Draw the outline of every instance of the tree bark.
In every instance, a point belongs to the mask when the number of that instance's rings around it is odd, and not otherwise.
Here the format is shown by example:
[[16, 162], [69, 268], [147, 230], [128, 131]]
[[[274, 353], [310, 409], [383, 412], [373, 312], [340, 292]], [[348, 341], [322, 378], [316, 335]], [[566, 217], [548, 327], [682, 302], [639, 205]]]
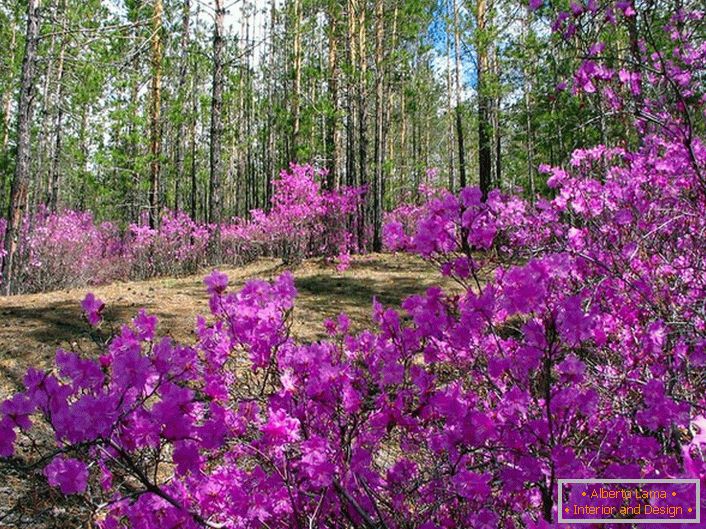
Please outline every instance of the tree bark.
[[160, 207], [159, 186], [161, 163], [161, 122], [160, 118], [161, 108], [162, 45], [162, 27], [163, 9], [162, 0], [154, 0], [152, 19], [151, 54], [151, 66], [152, 70], [150, 106], [150, 168], [149, 215], [150, 227], [155, 228], [159, 221], [159, 211]]
[[[534, 153], [534, 141], [531, 114], [531, 93], [533, 88], [532, 77], [532, 71], [530, 67], [530, 61], [526, 60], [524, 63], [524, 99], [526, 118], [526, 151], [527, 161], [528, 181], [530, 193], [530, 201], [534, 204], [535, 196]], [[528, 49], [531, 27], [531, 22], [532, 12], [527, 6], [524, 20], [525, 44], [526, 49]]]
[[460, 62], [460, 36], [459, 9], [458, 0], [454, 0], [453, 6], [454, 12], [454, 34], [455, 56], [455, 89], [456, 93], [455, 110], [455, 115], [459, 168], [459, 185], [461, 189], [467, 186], [467, 182], [465, 156], [464, 135], [462, 116], [461, 99]]
[[372, 203], [373, 251], [378, 252], [382, 250], [382, 187], [384, 163], [384, 132], [383, 128], [384, 120], [384, 19], [383, 0], [376, 0], [375, 9], [375, 65], [376, 69], [375, 76], [375, 140], [374, 148], [375, 170], [372, 185], [373, 199]]
[[358, 184], [356, 158], [357, 121], [356, 102], [356, 94], [357, 86], [355, 77], [357, 70], [356, 17], [356, 10], [357, 0], [348, 0], [347, 9], [348, 27], [346, 43], [347, 47], [348, 63], [349, 73], [347, 77], [347, 97], [346, 105], [347, 109], [346, 146], [346, 183], [350, 186]]
[[[493, 114], [492, 118], [493, 130], [493, 136], [495, 148], [494, 164], [494, 187], [500, 188], [502, 181], [502, 140], [501, 117], [501, 106], [502, 102], [501, 95], [501, 91], [497, 90], [493, 98]], [[492, 66], [494, 79], [499, 82], [500, 75], [499, 54], [499, 50], [494, 45], [493, 50]]]
[[[2, 151], [6, 154], [9, 144], [9, 132], [11, 124], [11, 114], [12, 94], [12, 90], [6, 90], [3, 96], [3, 128]], [[16, 35], [17, 31], [15, 26], [13, 23], [12, 28], [10, 46], [10, 64], [14, 63], [14, 49], [16, 41]]]
[[330, 190], [337, 187], [338, 167], [340, 156], [340, 131], [338, 125], [339, 108], [338, 93], [338, 24], [337, 1], [329, 0], [328, 11], [329, 24], [328, 31], [328, 90], [331, 107], [327, 121], [327, 137], [326, 141], [328, 173], [326, 183], [326, 187]]
[[[61, 147], [63, 112], [64, 76], [64, 71], [65, 67], [64, 62], [67, 43], [67, 37], [64, 35], [61, 42], [57, 68], [56, 87], [55, 93], [52, 104], [52, 113], [54, 117], [53, 135], [54, 141], [48, 177], [50, 188], [48, 204], [50, 211], [55, 212], [58, 206], [58, 200], [60, 185], [60, 175], [59, 164], [61, 156]], [[66, 32], [67, 21], [66, 3], [62, 1], [61, 12], [61, 31]]]
[[[268, 98], [269, 102], [268, 109], [268, 135], [267, 139], [268, 151], [268, 163], [266, 168], [265, 197], [265, 210], [269, 209], [273, 189], [272, 184], [276, 177], [275, 138], [275, 126], [274, 97], [275, 91], [273, 87], [273, 83], [267, 83], [268, 89]], [[270, 68], [269, 75], [274, 76], [275, 68], [275, 28], [277, 12], [276, 9], [276, 0], [270, 0], [270, 58], [269, 62]]]
[[488, 91], [486, 84], [486, 78], [489, 72], [486, 36], [487, 9], [486, 0], [477, 0], [477, 38], [478, 42], [477, 73], [478, 99], [478, 124], [479, 158], [479, 184], [483, 200], [487, 198], [491, 185], [492, 163], [490, 131], [490, 115]]
[[300, 112], [302, 60], [301, 41], [301, 33], [302, 13], [301, 0], [294, 0], [294, 24], [293, 47], [293, 60], [294, 72], [292, 102], [292, 117], [293, 121], [292, 138], [292, 159], [296, 161], [298, 154], [298, 147], [300, 131]]
[[448, 181], [449, 191], [453, 193], [455, 190], [455, 172], [454, 139], [455, 123], [453, 108], [452, 74], [451, 57], [451, 35], [449, 29], [449, 12], [451, 8], [450, 0], [446, 0], [445, 7], [446, 15], [445, 20], [445, 24], [446, 66], [447, 109], [448, 129], [447, 137], [448, 147]]
[[178, 125], [178, 129], [176, 141], [175, 164], [174, 203], [174, 209], [178, 211], [180, 204], [180, 184], [184, 176], [184, 162], [186, 117], [185, 116], [185, 101], [186, 97], [185, 90], [188, 66], [189, 52], [190, 12], [190, 0], [183, 0], [182, 25], [180, 48], [181, 52], [179, 73], [177, 95], [179, 107]]
[[[366, 2], [356, 2], [358, 9], [357, 35], [358, 81], [357, 101], [358, 105], [358, 169], [359, 185], [365, 186], [369, 183], [367, 173], [367, 94], [366, 13]], [[359, 248], [364, 248], [366, 244], [365, 234], [368, 223], [366, 204], [361, 204], [358, 229], [358, 240]], [[366, 195], [366, 203], [370, 201], [370, 188]]]
[[191, 97], [190, 134], [190, 178], [191, 182], [190, 203], [190, 213], [191, 217], [195, 222], [197, 219], [197, 197], [198, 193], [197, 184], [197, 155], [196, 142], [198, 111], [198, 98], [197, 89], [198, 85], [197, 78], [198, 71], [195, 59], [192, 63], [192, 71], [190, 87]]
[[221, 191], [222, 162], [221, 158], [222, 152], [222, 117], [224, 70], [223, 52], [224, 48], [224, 22], [225, 12], [223, 0], [215, 0], [215, 13], [213, 43], [213, 71], [212, 84], [210, 141], [210, 173], [208, 211], [208, 219], [210, 223], [220, 223], [222, 206]]
[[4, 242], [5, 252], [2, 269], [2, 280], [5, 293], [9, 295], [12, 291], [13, 269], [19, 231], [26, 205], [29, 181], [31, 134], [31, 127], [35, 81], [35, 65], [39, 32], [39, 0], [28, 0], [25, 45], [21, 74], [20, 91], [18, 105], [16, 165], [14, 172], [7, 218], [7, 224]]

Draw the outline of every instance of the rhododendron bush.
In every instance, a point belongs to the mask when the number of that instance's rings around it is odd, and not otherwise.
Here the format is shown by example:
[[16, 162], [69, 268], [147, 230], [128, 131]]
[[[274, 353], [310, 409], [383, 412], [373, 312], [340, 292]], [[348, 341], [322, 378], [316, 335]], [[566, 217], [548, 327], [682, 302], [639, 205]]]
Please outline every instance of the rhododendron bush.
[[[14, 261], [21, 263], [16, 268], [16, 282], [19, 292], [51, 290], [61, 288], [85, 285], [90, 282], [104, 282], [111, 279], [122, 279], [128, 277], [129, 265], [124, 258], [125, 250], [117, 226], [110, 222], [96, 223], [91, 212], [66, 211], [59, 214], [40, 209], [33, 215], [24, 217], [19, 234], [18, 253]], [[5, 220], [0, 221], [0, 245], [3, 241]]]
[[223, 229], [224, 240], [241, 239], [265, 249], [266, 253], [283, 257], [285, 262], [296, 261], [308, 256], [323, 256], [329, 258], [347, 254], [356, 249], [348, 227], [360, 204], [363, 192], [362, 188], [342, 187], [334, 191], [322, 190], [320, 180], [326, 176], [325, 172], [310, 165], [300, 165], [292, 164], [289, 171], [282, 171], [279, 179], [273, 182], [274, 190], [270, 208], [267, 212], [253, 209], [250, 221], [236, 223]]
[[[213, 248], [217, 226], [197, 223], [184, 212], [165, 212], [157, 228], [150, 228], [147, 214], [137, 223], [130, 224], [123, 232], [113, 222], [96, 223], [91, 213], [72, 211], [51, 213], [44, 209], [25, 217], [20, 230], [13, 293], [42, 291], [122, 280], [191, 273], [214, 261]], [[347, 255], [356, 249], [347, 229], [348, 223], [355, 214], [361, 197], [359, 188], [344, 188], [334, 191], [323, 191], [318, 180], [324, 176], [321, 171], [311, 166], [293, 164], [273, 183], [274, 189], [271, 206], [268, 211], [254, 210], [250, 219], [235, 219], [218, 226], [219, 264], [241, 264], [260, 256], [282, 257], [287, 262], [311, 256], [323, 256], [331, 259]], [[0, 247], [4, 247], [5, 220], [0, 218]]]

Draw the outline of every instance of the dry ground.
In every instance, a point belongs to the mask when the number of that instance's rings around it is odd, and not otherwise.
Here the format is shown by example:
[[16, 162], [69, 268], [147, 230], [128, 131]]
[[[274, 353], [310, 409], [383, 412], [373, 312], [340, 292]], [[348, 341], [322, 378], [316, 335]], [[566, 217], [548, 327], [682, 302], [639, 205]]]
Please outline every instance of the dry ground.
[[[406, 255], [371, 254], [354, 258], [350, 269], [341, 273], [320, 260], [305, 261], [293, 269], [299, 294], [295, 308], [293, 331], [298, 338], [309, 341], [324, 338], [323, 320], [344, 311], [349, 315], [355, 328], [361, 328], [368, 324], [372, 297], [376, 295], [383, 304], [398, 305], [406, 296], [421, 292], [435, 283], [452, 288], [431, 265], [414, 256]], [[57, 348], [79, 349], [90, 355], [95, 348], [89, 338], [89, 328], [82, 317], [80, 303], [89, 287], [41, 294], [23, 295], [0, 299], [0, 398], [20, 388], [23, 374], [28, 366], [46, 367], [50, 365]], [[208, 313], [207, 296], [202, 282], [207, 270], [197, 275], [178, 278], [162, 278], [137, 282], [111, 284], [90, 289], [106, 303], [105, 318], [101, 331], [105, 338], [111, 328], [128, 321], [141, 306], [160, 317], [160, 332], [170, 334], [180, 341], [190, 341], [196, 315]], [[229, 275], [231, 286], [241, 286], [249, 277], [271, 278], [286, 270], [278, 259], [263, 259], [243, 267], [222, 269]]]

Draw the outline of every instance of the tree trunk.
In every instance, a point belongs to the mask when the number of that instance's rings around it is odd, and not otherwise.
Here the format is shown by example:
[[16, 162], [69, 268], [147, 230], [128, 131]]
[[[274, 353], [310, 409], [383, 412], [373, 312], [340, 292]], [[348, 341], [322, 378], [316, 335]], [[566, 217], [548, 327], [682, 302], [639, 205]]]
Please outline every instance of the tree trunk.
[[479, 184], [483, 199], [486, 199], [491, 187], [492, 163], [490, 129], [491, 129], [488, 90], [486, 85], [488, 72], [488, 53], [485, 32], [486, 32], [487, 12], [486, 0], [477, 0], [477, 38], [478, 42], [477, 73], [478, 99], [478, 130], [479, 152]]
[[[267, 138], [268, 154], [268, 161], [266, 169], [265, 196], [265, 209], [269, 210], [270, 203], [272, 195], [272, 184], [276, 177], [275, 138], [275, 126], [274, 97], [275, 91], [273, 87], [273, 83], [267, 83], [268, 89], [268, 134]], [[276, 48], [275, 44], [276, 4], [276, 0], [270, 0], [270, 48], [269, 52], [270, 56], [269, 62], [270, 68], [269, 74], [274, 77], [275, 65], [275, 52]]]
[[328, 116], [326, 129], [327, 133], [326, 143], [328, 172], [326, 185], [329, 190], [337, 187], [340, 137], [340, 133], [338, 125], [339, 108], [338, 93], [338, 14], [335, 0], [330, 0], [328, 8], [329, 25], [328, 32], [328, 89], [331, 108]]
[[178, 126], [177, 139], [176, 137], [174, 199], [174, 209], [178, 211], [180, 204], [180, 184], [184, 176], [184, 172], [185, 130], [186, 126], [185, 109], [185, 87], [188, 67], [189, 49], [190, 13], [190, 0], [183, 0], [182, 27], [180, 47], [181, 51], [177, 95], [179, 107]]
[[85, 210], [86, 190], [88, 167], [88, 162], [89, 150], [88, 143], [86, 140], [86, 133], [88, 126], [88, 120], [89, 112], [86, 106], [83, 106], [81, 113], [81, 123], [79, 131], [78, 141], [81, 155], [80, 162], [80, 170], [79, 175], [81, 184], [80, 185], [79, 193], [78, 210]]
[[[367, 75], [366, 22], [366, 2], [357, 2], [359, 14], [357, 25], [358, 32], [357, 41], [358, 48], [357, 52], [358, 64], [358, 159], [358, 169], [359, 185], [368, 185], [367, 166]], [[365, 234], [368, 223], [366, 204], [361, 204], [358, 229], [358, 242], [359, 248], [365, 248]], [[370, 201], [370, 188], [366, 195], [366, 203]]]
[[375, 77], [375, 142], [374, 147], [375, 169], [372, 186], [373, 198], [372, 204], [373, 210], [372, 214], [373, 236], [373, 251], [378, 252], [382, 250], [382, 187], [384, 163], [384, 132], [383, 128], [384, 108], [384, 17], [383, 0], [376, 0], [375, 9], [375, 64], [376, 68]]
[[292, 159], [296, 161], [298, 154], [298, 147], [300, 131], [300, 111], [302, 60], [301, 41], [301, 33], [302, 13], [301, 0], [294, 0], [294, 24], [293, 47], [293, 60], [294, 72], [292, 100], [292, 117], [293, 121], [292, 138]]
[[5, 248], [5, 255], [2, 268], [2, 280], [5, 293], [9, 295], [12, 291], [13, 267], [17, 246], [19, 230], [26, 205], [29, 181], [32, 109], [33, 94], [35, 86], [35, 66], [39, 28], [39, 0], [28, 0], [26, 33], [24, 54], [21, 73], [20, 90], [18, 105], [16, 165], [13, 177], [4, 244]]
[[210, 173], [208, 211], [208, 219], [210, 223], [220, 223], [222, 203], [221, 194], [222, 152], [222, 117], [224, 70], [223, 56], [224, 46], [224, 22], [225, 12], [223, 0], [215, 0], [215, 13], [213, 43], [213, 66], [210, 139]]
[[[3, 96], [3, 130], [2, 149], [3, 153], [6, 153], [9, 145], [9, 133], [11, 122], [12, 90], [6, 90]], [[14, 58], [14, 49], [16, 41], [16, 33], [17, 33], [15, 25], [13, 23], [10, 44], [10, 56]], [[11, 64], [14, 62], [11, 58]]]
[[[446, 109], [448, 124], [447, 140], [448, 144], [448, 181], [449, 191], [453, 193], [455, 190], [455, 172], [454, 139], [455, 121], [453, 111], [452, 77], [451, 54], [451, 36], [448, 25], [448, 18], [447, 18], [445, 36], [446, 54], [446, 69], [447, 109]], [[446, 0], [445, 7], [447, 17], [451, 8], [450, 0]]]
[[192, 220], [197, 221], [197, 196], [198, 192], [197, 187], [197, 166], [196, 159], [197, 155], [196, 142], [198, 111], [198, 97], [197, 93], [198, 87], [197, 76], [198, 72], [197, 68], [196, 61], [192, 61], [192, 71], [190, 87], [191, 95], [190, 135], [190, 178], [191, 182], [190, 205], [190, 213]]
[[348, 30], [346, 43], [347, 47], [348, 63], [349, 70], [347, 88], [347, 100], [346, 105], [347, 109], [346, 146], [346, 181], [349, 186], [358, 184], [357, 171], [357, 167], [355, 162], [356, 156], [357, 123], [356, 100], [356, 94], [357, 86], [356, 82], [357, 62], [356, 23], [356, 16], [355, 12], [356, 8], [357, 0], [348, 0], [347, 19], [348, 17]]
[[[48, 178], [50, 189], [48, 204], [50, 211], [54, 212], [57, 210], [58, 202], [60, 173], [59, 164], [61, 156], [61, 147], [63, 112], [64, 76], [64, 64], [67, 42], [67, 38], [64, 34], [62, 38], [57, 68], [56, 89], [52, 104], [52, 112], [54, 116], [53, 136], [54, 142], [49, 170]], [[61, 16], [62, 18], [61, 28], [62, 32], [66, 31], [67, 22], [66, 3], [62, 2]]]
[[454, 0], [454, 34], [455, 56], [455, 88], [456, 92], [455, 111], [456, 130], [458, 154], [459, 166], [459, 185], [461, 189], [467, 187], [465, 156], [464, 135], [462, 118], [461, 99], [460, 62], [461, 64], [460, 53], [460, 36], [459, 9], [458, 0]]
[[[60, 107], [55, 121], [54, 140], [54, 146], [51, 166], [50, 171], [51, 191], [49, 203], [50, 212], [56, 212], [59, 204], [60, 182], [60, 169], [59, 165], [61, 156], [61, 148], [63, 113], [63, 108]], [[63, 93], [62, 89], [59, 94]]]
[[150, 106], [150, 179], [149, 204], [150, 208], [149, 215], [150, 227], [155, 228], [159, 221], [159, 182], [161, 165], [160, 161], [161, 153], [161, 123], [160, 119], [161, 103], [162, 48], [162, 23], [163, 11], [162, 0], [154, 0], [152, 19], [151, 54], [151, 66], [152, 70]]
[[[501, 118], [501, 91], [498, 89], [493, 99], [493, 114], [492, 118], [493, 128], [493, 135], [495, 147], [495, 151], [494, 162], [495, 162], [494, 187], [500, 188], [502, 181], [502, 141]], [[493, 76], [496, 81], [500, 79], [500, 69], [498, 51], [497, 47], [493, 47], [493, 58], [492, 62]]]
[[[536, 190], [535, 189], [534, 164], [534, 141], [531, 114], [531, 93], [533, 88], [532, 77], [532, 71], [530, 68], [530, 62], [526, 60], [524, 64], [524, 99], [526, 118], [526, 149], [527, 163], [528, 179], [530, 195], [530, 201], [534, 204]], [[531, 27], [531, 22], [532, 12], [527, 6], [524, 22], [525, 42], [526, 49], [528, 49]]]

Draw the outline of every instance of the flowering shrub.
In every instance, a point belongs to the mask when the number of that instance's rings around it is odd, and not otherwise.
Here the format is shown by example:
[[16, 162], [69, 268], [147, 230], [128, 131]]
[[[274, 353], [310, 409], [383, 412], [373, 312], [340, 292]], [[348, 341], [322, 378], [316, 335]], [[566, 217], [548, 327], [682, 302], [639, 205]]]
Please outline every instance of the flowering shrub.
[[[112, 223], [97, 224], [89, 212], [67, 211], [51, 214], [41, 208], [37, 213], [24, 219], [19, 238], [14, 293], [42, 291], [102, 283], [110, 281], [192, 273], [213, 261], [211, 249], [216, 226], [199, 224], [183, 212], [165, 212], [157, 228], [149, 228], [146, 217], [139, 223], [131, 224], [124, 234]], [[336, 259], [340, 270], [346, 267], [352, 251], [357, 250], [347, 229], [349, 219], [354, 215], [361, 198], [361, 191], [355, 188], [344, 188], [334, 191], [322, 191], [318, 180], [322, 172], [310, 166], [291, 165], [290, 171], [283, 171], [275, 182], [271, 208], [268, 212], [254, 210], [249, 220], [236, 218], [219, 226], [220, 263], [240, 264], [262, 255], [280, 257], [288, 262], [316, 255]], [[4, 249], [5, 220], [0, 218], [0, 246]]]
[[255, 210], [251, 212], [251, 220], [239, 227], [243, 238], [268, 250], [269, 254], [280, 256], [287, 262], [299, 260], [308, 256], [323, 256], [331, 258], [349, 253], [355, 249], [352, 236], [348, 230], [348, 224], [361, 202], [362, 190], [358, 188], [344, 187], [333, 191], [321, 190], [319, 179], [326, 176], [323, 171], [309, 165], [300, 165], [292, 164], [289, 171], [282, 171], [279, 179], [273, 183], [274, 190], [270, 211]]
[[167, 212], [162, 218], [160, 225], [157, 229], [153, 229], [146, 225], [131, 224], [124, 245], [126, 257], [133, 263], [132, 270], [133, 277], [142, 278], [168, 274], [193, 273], [206, 261], [209, 238], [212, 230], [207, 226], [197, 224], [184, 212]]
[[[383, 243], [386, 248], [393, 250], [404, 249], [406, 241], [411, 233], [413, 232], [424, 213], [425, 207], [429, 202], [443, 193], [444, 188], [433, 188], [423, 184], [418, 187], [417, 200], [409, 196], [403, 196], [401, 202], [392, 210], [384, 214], [383, 237]], [[427, 173], [437, 174], [437, 169], [428, 169]]]
[[[117, 226], [109, 222], [97, 224], [90, 212], [67, 211], [62, 213], [50, 213], [42, 207], [36, 214], [24, 218], [18, 235], [18, 253], [15, 258], [16, 266], [15, 292], [32, 292], [79, 286], [90, 283], [127, 278], [129, 266], [123, 259], [123, 246]], [[3, 243], [5, 232], [3, 219], [0, 234], [0, 244]]]

